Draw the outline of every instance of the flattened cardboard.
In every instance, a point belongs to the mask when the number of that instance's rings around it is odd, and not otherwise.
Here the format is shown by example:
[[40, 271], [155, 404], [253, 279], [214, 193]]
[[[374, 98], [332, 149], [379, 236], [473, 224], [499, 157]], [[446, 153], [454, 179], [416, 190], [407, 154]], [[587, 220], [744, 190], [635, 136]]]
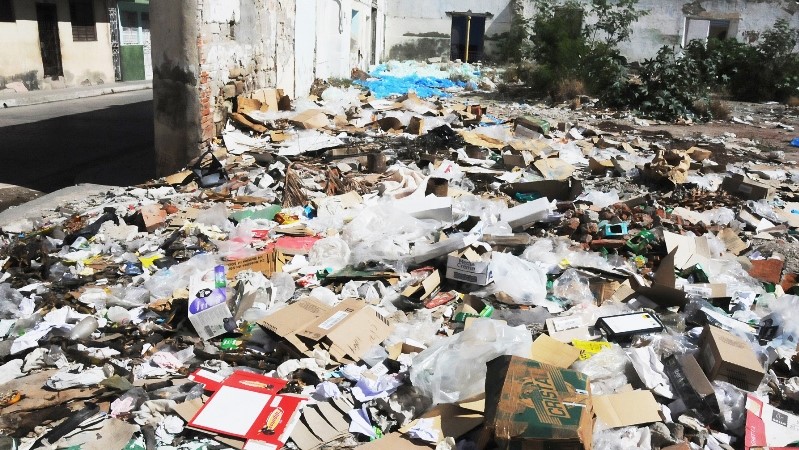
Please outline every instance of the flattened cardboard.
[[434, 270], [420, 282], [409, 286], [402, 292], [402, 296], [414, 299], [422, 302], [430, 298], [439, 290], [441, 282], [441, 278], [439, 270]]
[[367, 350], [380, 343], [390, 335], [391, 328], [385, 318], [376, 310], [362, 301], [355, 299], [346, 299], [332, 309], [328, 316], [319, 319], [298, 334], [304, 339], [319, 342], [328, 350], [333, 358], [340, 362], [349, 362], [359, 360]]
[[447, 437], [457, 438], [462, 436], [483, 423], [484, 419], [483, 415], [453, 404], [440, 404], [434, 406], [420, 417], [410, 422], [399, 430], [401, 433], [406, 434], [418, 423], [420, 419], [433, 419], [433, 428], [439, 431], [439, 442], [443, 441]]
[[581, 316], [566, 316], [562, 317], [547, 318], [545, 322], [549, 336], [558, 341], [564, 343], [570, 343], [574, 340], [590, 340], [591, 337], [588, 325], [584, 323]]
[[567, 369], [580, 358], [580, 350], [570, 345], [561, 342], [545, 334], [541, 334], [532, 344], [530, 358], [536, 361], [560, 368]]
[[308, 297], [292, 304], [261, 320], [259, 325], [285, 339], [299, 351], [310, 355], [314, 347], [319, 347], [329, 351], [334, 360], [344, 363], [356, 361], [370, 348], [386, 339], [390, 333], [391, 328], [384, 317], [376, 310], [362, 301], [355, 299], [346, 299], [332, 308], [312, 298]]
[[791, 448], [795, 449], [795, 446], [788, 447], [793, 443], [799, 441], [799, 416], [783, 411], [765, 403], [753, 395], [748, 394], [746, 404], [745, 449], [759, 450], [763, 449], [776, 450], [787, 450]]
[[[597, 408], [600, 412], [602, 422], [611, 427], [626, 426], [663, 421], [659, 413], [660, 408], [650, 391], [640, 391], [626, 390], [617, 394], [602, 396], [592, 396], [587, 403], [586, 411], [581, 418], [578, 432], [583, 445], [584, 450], [592, 450], [594, 429], [598, 417]], [[616, 424], [622, 423], [627, 425], [611, 425], [611, 423]], [[595, 450], [605, 450], [599, 448]]]
[[631, 426], [662, 421], [659, 404], [649, 390], [635, 390], [610, 395], [592, 396], [591, 401], [593, 412], [602, 422], [612, 428]]
[[539, 172], [548, 180], [565, 180], [571, 177], [571, 176], [575, 170], [575, 167], [558, 158], [546, 158], [535, 161], [534, 165]]
[[273, 274], [276, 270], [276, 256], [275, 251], [267, 251], [251, 257], [235, 260], [225, 262], [226, 269], [226, 276], [228, 280], [233, 280], [238, 273], [246, 270], [250, 270], [254, 272], [260, 272], [268, 276]]
[[750, 245], [741, 240], [736, 231], [730, 228], [726, 228], [718, 233], [717, 237], [722, 240], [728, 250], [735, 255], [739, 255], [745, 251]]
[[381, 438], [371, 442], [362, 445], [355, 448], [355, 450], [430, 450], [431, 446], [413, 442], [407, 439], [400, 433], [389, 433]]
[[587, 376], [578, 372], [554, 367], [531, 360], [514, 356], [501, 356], [487, 363], [485, 424], [494, 434], [501, 446], [513, 445], [534, 447], [546, 443], [546, 448], [579, 448], [578, 428], [589, 396]]
[[291, 124], [302, 129], [316, 129], [328, 126], [330, 123], [325, 112], [319, 109], [310, 109], [294, 116], [290, 121]]
[[641, 295], [647, 298], [661, 306], [667, 307], [678, 306], [684, 306], [687, 301], [685, 292], [675, 287], [676, 279], [674, 261], [676, 253], [676, 249], [662, 259], [657, 271], [655, 272], [653, 281], [650, 286], [640, 275], [634, 275], [631, 279], [631, 285], [637, 295]]
[[683, 269], [688, 268], [696, 264], [700, 264], [706, 266], [711, 256], [708, 239], [702, 236], [698, 237], [686, 236], [664, 231], [664, 238], [668, 253], [675, 251], [674, 263], [674, 267], [678, 269]]
[[720, 380], [728, 382], [740, 388], [751, 392], [756, 390], [766, 373], [749, 343], [735, 335], [724, 330], [707, 324], [703, 331], [700, 343], [699, 363], [710, 381]]

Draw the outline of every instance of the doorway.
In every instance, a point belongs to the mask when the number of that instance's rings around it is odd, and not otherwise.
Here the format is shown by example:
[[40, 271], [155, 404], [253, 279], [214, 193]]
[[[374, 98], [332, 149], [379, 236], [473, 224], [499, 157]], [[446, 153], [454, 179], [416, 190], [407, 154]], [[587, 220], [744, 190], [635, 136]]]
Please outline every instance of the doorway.
[[486, 20], [485, 16], [478, 16], [463, 14], [453, 14], [452, 20], [451, 39], [451, 60], [455, 60], [459, 59], [465, 62], [471, 62], [483, 60], [485, 29]]
[[58, 27], [57, 10], [55, 4], [49, 4], [37, 3], [36, 8], [39, 36], [40, 48], [43, 66], [43, 76], [48, 77], [56, 78], [63, 75], [63, 70]]

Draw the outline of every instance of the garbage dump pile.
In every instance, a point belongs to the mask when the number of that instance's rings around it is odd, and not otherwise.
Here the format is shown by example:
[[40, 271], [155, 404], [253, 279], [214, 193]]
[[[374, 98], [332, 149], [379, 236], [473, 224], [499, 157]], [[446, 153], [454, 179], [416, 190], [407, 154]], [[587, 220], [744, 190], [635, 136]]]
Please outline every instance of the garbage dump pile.
[[795, 168], [732, 135], [699, 138], [687, 143], [629, 129], [610, 133], [598, 125], [602, 114], [513, 103], [487, 105], [464, 99], [464, 87], [446, 87], [447, 98], [409, 93], [380, 99], [362, 89], [323, 87], [316, 95], [292, 101], [275, 88], [230, 100], [230, 121], [220, 140], [185, 171], [136, 187], [118, 188], [3, 226], [0, 289], [0, 448], [139, 449], [635, 449], [786, 448], [799, 441], [799, 288], [795, 232], [799, 224]]

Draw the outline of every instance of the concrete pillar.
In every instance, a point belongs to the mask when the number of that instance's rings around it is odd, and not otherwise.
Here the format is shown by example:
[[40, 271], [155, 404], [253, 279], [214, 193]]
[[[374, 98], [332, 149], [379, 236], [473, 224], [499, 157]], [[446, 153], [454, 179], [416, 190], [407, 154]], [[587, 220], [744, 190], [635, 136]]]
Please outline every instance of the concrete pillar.
[[150, 13], [152, 40], [153, 82], [155, 145], [158, 176], [168, 175], [181, 169], [191, 159], [199, 155], [202, 138], [200, 86], [201, 85], [199, 47], [201, 43], [199, 36], [198, 0], [152, 0], [150, 4]]

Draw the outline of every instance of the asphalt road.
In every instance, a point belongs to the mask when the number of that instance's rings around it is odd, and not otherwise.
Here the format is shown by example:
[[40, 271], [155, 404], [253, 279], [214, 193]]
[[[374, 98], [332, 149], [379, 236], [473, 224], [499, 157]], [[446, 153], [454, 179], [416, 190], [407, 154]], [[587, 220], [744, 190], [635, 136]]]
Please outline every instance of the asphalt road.
[[152, 90], [143, 90], [82, 99], [19, 107], [0, 109], [0, 182], [45, 192], [49, 192], [79, 183], [91, 183], [124, 186], [141, 183], [155, 177], [155, 165]]

